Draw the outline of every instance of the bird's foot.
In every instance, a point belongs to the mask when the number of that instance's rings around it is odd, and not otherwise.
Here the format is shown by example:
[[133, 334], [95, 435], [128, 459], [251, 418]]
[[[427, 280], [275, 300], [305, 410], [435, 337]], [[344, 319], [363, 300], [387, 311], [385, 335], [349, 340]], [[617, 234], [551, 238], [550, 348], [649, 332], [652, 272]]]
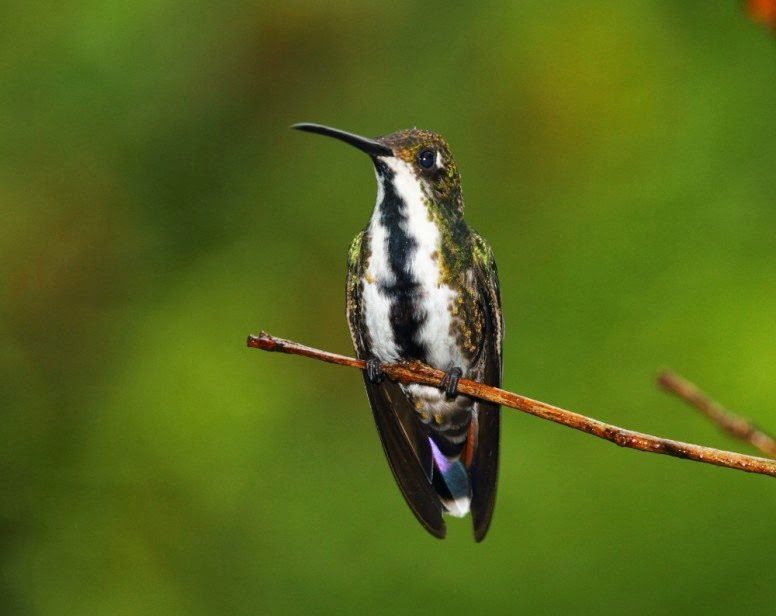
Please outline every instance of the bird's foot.
[[385, 375], [382, 370], [379, 360], [376, 358], [371, 358], [366, 361], [365, 371], [367, 378], [371, 384], [376, 385], [383, 381]]
[[458, 367], [453, 367], [446, 372], [440, 383], [440, 387], [444, 389], [445, 393], [448, 398], [455, 397], [459, 381], [462, 376], [462, 370]]

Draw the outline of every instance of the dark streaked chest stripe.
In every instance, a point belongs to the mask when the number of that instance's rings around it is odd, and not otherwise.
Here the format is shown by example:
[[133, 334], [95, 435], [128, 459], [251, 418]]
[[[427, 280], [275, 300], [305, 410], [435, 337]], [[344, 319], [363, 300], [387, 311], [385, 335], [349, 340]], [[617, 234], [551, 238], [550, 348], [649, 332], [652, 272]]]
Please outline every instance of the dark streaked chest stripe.
[[387, 236], [388, 264], [395, 279], [391, 285], [381, 285], [381, 291], [391, 299], [390, 320], [394, 340], [402, 358], [426, 361], [426, 351], [423, 345], [417, 343], [418, 333], [426, 317], [419, 308], [420, 285], [410, 273], [410, 265], [417, 248], [417, 241], [406, 232], [406, 205], [396, 190], [393, 182], [394, 172], [382, 163], [377, 163], [377, 169], [383, 188], [383, 199], [379, 205], [380, 223], [385, 228]]

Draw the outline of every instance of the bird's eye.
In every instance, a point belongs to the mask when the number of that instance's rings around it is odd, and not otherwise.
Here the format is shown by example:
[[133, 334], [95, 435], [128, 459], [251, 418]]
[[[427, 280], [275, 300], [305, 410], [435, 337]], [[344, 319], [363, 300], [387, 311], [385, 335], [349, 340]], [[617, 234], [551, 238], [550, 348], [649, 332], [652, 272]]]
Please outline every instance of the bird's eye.
[[430, 149], [425, 149], [419, 153], [417, 159], [420, 166], [425, 169], [430, 169], [434, 165], [436, 156], [434, 151]]

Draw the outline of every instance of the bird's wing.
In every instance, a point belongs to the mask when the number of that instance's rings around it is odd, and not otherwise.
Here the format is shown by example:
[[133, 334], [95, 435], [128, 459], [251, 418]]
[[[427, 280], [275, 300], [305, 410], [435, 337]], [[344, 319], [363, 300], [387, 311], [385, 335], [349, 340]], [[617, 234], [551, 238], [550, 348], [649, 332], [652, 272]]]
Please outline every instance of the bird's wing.
[[[471, 508], [475, 541], [482, 541], [489, 527], [495, 503], [499, 453], [500, 411], [498, 405], [478, 401], [474, 404], [477, 412], [477, 444], [469, 473], [472, 486]], [[499, 285], [495, 260], [492, 250], [486, 240], [474, 232], [473, 237], [473, 257], [475, 273], [484, 310], [486, 325], [483, 339], [484, 345], [479, 361], [481, 365], [482, 380], [487, 384], [499, 387], [501, 383], [503, 325]]]
[[[431, 485], [432, 469], [432, 454], [426, 430], [407, 397], [399, 385], [386, 379], [378, 384], [371, 384], [364, 374], [365, 386], [376, 425], [386, 457], [395, 479], [407, 503], [420, 523], [435, 537], [444, 538], [446, 531], [440, 499]], [[349, 249], [346, 288], [346, 299], [348, 322], [357, 356], [362, 359], [369, 359], [370, 353], [362, 322], [362, 287], [364, 259], [361, 252], [366, 249], [363, 230], [354, 240]]]

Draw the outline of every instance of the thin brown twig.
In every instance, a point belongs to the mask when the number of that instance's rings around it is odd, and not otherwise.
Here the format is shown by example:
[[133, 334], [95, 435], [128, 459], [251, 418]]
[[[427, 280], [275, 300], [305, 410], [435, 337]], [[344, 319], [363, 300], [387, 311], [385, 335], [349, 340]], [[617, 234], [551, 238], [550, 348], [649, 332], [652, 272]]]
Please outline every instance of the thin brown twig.
[[[506, 406], [602, 438], [623, 447], [677, 457], [758, 474], [776, 476], [776, 460], [768, 459], [671, 440], [629, 430], [605, 423], [595, 419], [511, 392], [466, 379], [459, 380], [457, 393]], [[247, 343], [248, 347], [303, 356], [327, 362], [361, 369], [365, 368], [365, 361], [312, 348], [262, 332], [259, 336], [249, 335]], [[413, 363], [381, 364], [382, 371], [392, 380], [404, 383], [416, 383], [438, 387], [445, 373], [414, 361]]]
[[675, 395], [698, 410], [725, 432], [753, 446], [770, 458], [776, 458], [776, 439], [765, 432], [747, 420], [731, 412], [712, 399], [692, 383], [672, 371], [667, 370], [658, 375], [657, 382], [664, 390]]

